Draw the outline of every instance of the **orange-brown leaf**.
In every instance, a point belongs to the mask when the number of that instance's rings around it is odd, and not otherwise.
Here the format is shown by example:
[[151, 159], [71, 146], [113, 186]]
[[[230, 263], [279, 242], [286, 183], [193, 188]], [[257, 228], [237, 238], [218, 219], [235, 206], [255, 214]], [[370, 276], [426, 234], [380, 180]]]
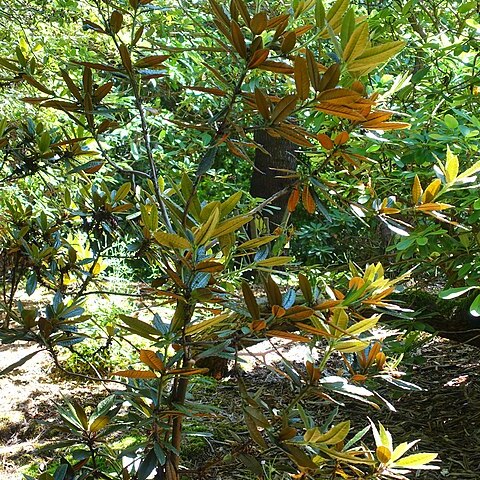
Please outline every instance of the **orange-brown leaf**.
[[305, 49], [306, 57], [308, 74], [311, 84], [315, 91], [318, 91], [320, 83], [320, 75], [317, 62], [316, 61], [314, 55], [311, 50], [307, 48]]
[[154, 373], [150, 371], [130, 370], [124, 370], [122, 371], [118, 371], [111, 374], [111, 376], [120, 376], [129, 378], [133, 378], [148, 379], [156, 378], [158, 377]]
[[366, 118], [358, 112], [350, 108], [335, 104], [327, 102], [322, 102], [315, 108], [324, 113], [339, 117], [344, 118], [355, 121], [362, 121]]
[[300, 335], [288, 332], [277, 330], [269, 330], [266, 335], [272, 337], [276, 337], [280, 338], [297, 342], [305, 342], [307, 343], [311, 341], [311, 339]]
[[334, 88], [332, 89], [324, 90], [319, 96], [319, 100], [322, 102], [327, 102], [342, 105], [350, 105], [355, 103], [361, 97], [358, 93], [348, 89], [340, 88]]
[[253, 16], [250, 22], [250, 28], [252, 32], [256, 35], [260, 35], [265, 29], [267, 26], [267, 21], [268, 21], [266, 12], [262, 11]]
[[294, 320], [304, 320], [309, 318], [314, 314], [314, 310], [308, 307], [306, 307], [301, 305], [297, 305], [292, 307], [287, 310], [284, 316], [284, 318], [286, 318]]
[[322, 133], [317, 135], [317, 138], [320, 143], [324, 148], [328, 150], [332, 150], [335, 146], [335, 145], [331, 139], [330, 137], [325, 134]]
[[159, 66], [166, 60], [171, 56], [167, 55], [154, 55], [152, 56], [148, 56], [143, 58], [139, 60], [135, 63], [135, 66], [141, 68], [150, 67], [155, 67]]
[[270, 118], [270, 112], [268, 103], [267, 98], [261, 89], [257, 88], [255, 88], [255, 101], [257, 108], [259, 112], [265, 120], [269, 120]]
[[268, 48], [263, 48], [265, 49], [260, 49], [255, 51], [252, 56], [249, 62], [248, 63], [248, 68], [251, 69], [255, 68], [261, 65], [265, 62], [269, 55], [270, 51]]
[[340, 64], [333, 64], [326, 70], [321, 79], [318, 87], [318, 91], [321, 92], [325, 90], [332, 89], [336, 87], [339, 81], [340, 77]]
[[272, 113], [271, 118], [272, 123], [280, 123], [290, 115], [294, 110], [296, 106], [297, 100], [297, 95], [287, 95], [281, 99], [275, 107]]
[[232, 20], [230, 23], [230, 29], [232, 37], [232, 43], [235, 48], [242, 58], [247, 59], [247, 50], [244, 36], [240, 28], [240, 27], [236, 21]]
[[288, 74], [288, 75], [293, 73], [293, 67], [283, 62], [279, 62], [268, 60], [267, 60], [257, 67], [258, 68], [275, 73]]
[[282, 53], [287, 54], [293, 50], [295, 46], [296, 42], [296, 35], [292, 30], [284, 35], [283, 40], [281, 45], [281, 49]]
[[373, 123], [369, 122], [368, 121], [369, 125], [364, 125], [366, 124], [361, 125], [366, 129], [373, 130], [380, 130], [385, 131], [390, 130], [405, 129], [410, 128], [411, 124], [404, 122], [383, 122]]
[[248, 310], [253, 320], [257, 320], [260, 319], [260, 312], [259, 307], [254, 294], [249, 285], [244, 281], [242, 283], [242, 290], [245, 302]]
[[213, 12], [219, 21], [227, 25], [229, 24], [229, 20], [222, 7], [214, 0], [209, 0], [211, 8]]
[[232, 0], [234, 1], [239, 12], [244, 21], [247, 26], [250, 26], [250, 21], [251, 21], [247, 6], [243, 0]]
[[278, 318], [280, 318], [284, 316], [286, 311], [284, 308], [279, 305], [273, 305], [272, 308], [272, 315], [273, 315]]
[[280, 134], [280, 136], [298, 145], [306, 147], [312, 147], [311, 142], [306, 138], [305, 133], [302, 128], [287, 124], [282, 124], [274, 129]]
[[340, 133], [335, 137], [334, 142], [337, 146], [340, 146], [348, 142], [349, 138], [349, 136], [348, 132], [344, 132], [346, 131]]
[[161, 359], [157, 356], [155, 352], [151, 350], [145, 350], [141, 349], [139, 358], [142, 362], [152, 369], [158, 371], [164, 371], [164, 364]]
[[294, 212], [298, 204], [300, 196], [300, 193], [298, 187], [295, 187], [292, 191], [289, 197], [288, 202], [288, 210], [290, 213]]
[[308, 186], [304, 186], [303, 188], [302, 195], [302, 202], [305, 209], [308, 213], [313, 214], [315, 211], [315, 202], [312, 195], [311, 194]]
[[296, 87], [297, 94], [301, 100], [305, 100], [308, 98], [310, 91], [310, 83], [308, 74], [307, 63], [306, 59], [297, 55], [294, 62], [294, 75]]

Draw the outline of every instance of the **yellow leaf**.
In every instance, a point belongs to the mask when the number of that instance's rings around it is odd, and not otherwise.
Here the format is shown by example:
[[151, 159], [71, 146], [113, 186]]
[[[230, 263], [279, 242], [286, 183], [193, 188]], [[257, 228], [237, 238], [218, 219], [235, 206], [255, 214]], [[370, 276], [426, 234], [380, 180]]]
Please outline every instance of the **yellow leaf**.
[[110, 418], [107, 416], [103, 415], [96, 418], [89, 426], [88, 430], [91, 432], [96, 432], [104, 428], [110, 422]]
[[402, 41], [394, 41], [368, 48], [355, 60], [348, 65], [349, 72], [356, 72], [360, 75], [364, 75], [375, 68], [388, 60], [400, 51], [404, 47], [405, 43]]
[[[338, 33], [342, 22], [342, 18], [344, 14], [348, 8], [349, 4], [349, 0], [337, 0], [330, 8], [326, 14], [325, 20], [326, 20], [335, 33]], [[329, 36], [328, 28], [325, 28], [322, 32], [322, 37], [325, 38]]]
[[331, 327], [330, 329], [332, 334], [334, 334], [337, 338], [344, 334], [339, 330], [345, 330], [348, 325], [349, 318], [344, 308], [337, 307], [333, 309], [333, 316], [331, 320]]
[[359, 464], [372, 465], [376, 462], [370, 457], [363, 456], [358, 450], [352, 450], [345, 452], [338, 451], [334, 448], [328, 448], [319, 444], [319, 450], [324, 453], [335, 459], [348, 464], [348, 465], [355, 464]]
[[352, 335], [358, 335], [374, 327], [378, 322], [380, 318], [380, 315], [376, 315], [366, 319], [362, 320], [358, 322], [346, 329], [346, 332]]
[[241, 198], [243, 194], [242, 191], [239, 191], [233, 194], [223, 202], [221, 203], [220, 210], [220, 217], [222, 218], [232, 212], [237, 205]]
[[391, 460], [394, 462], [404, 455], [409, 449], [419, 442], [419, 440], [415, 440], [411, 442], [404, 442], [398, 445], [393, 451]]
[[361, 351], [365, 349], [369, 344], [366, 342], [359, 340], [347, 340], [338, 342], [334, 345], [334, 349], [343, 353], [352, 353]]
[[271, 257], [264, 260], [258, 261], [257, 264], [260, 267], [267, 267], [280, 266], [290, 262], [291, 261], [293, 257], [285, 256], [274, 256], [276, 257]]
[[199, 228], [195, 234], [194, 239], [196, 245], [201, 245], [205, 243], [212, 237], [215, 230], [218, 224], [220, 214], [218, 207], [214, 208], [207, 221]]
[[401, 212], [401, 210], [397, 208], [385, 207], [380, 210], [380, 214], [381, 213], [388, 215], [391, 215], [396, 214]]
[[154, 237], [155, 239], [160, 245], [171, 248], [184, 249], [190, 249], [191, 247], [190, 242], [186, 239], [175, 234], [166, 233], [158, 231], [159, 232], [155, 232]]
[[437, 453], [419, 453], [410, 455], [399, 460], [395, 462], [395, 466], [407, 468], [418, 469], [422, 469], [422, 467], [436, 459], [438, 455]]
[[334, 445], [344, 440], [348, 434], [350, 430], [350, 421], [344, 421], [332, 427], [329, 431], [324, 434], [317, 428], [308, 429], [304, 434], [304, 438], [305, 442], [317, 444], [319, 443], [328, 444]]
[[270, 242], [279, 237], [276, 235], [270, 235], [268, 236], [260, 237], [249, 240], [239, 245], [238, 248], [243, 250], [257, 248]]
[[457, 177], [458, 180], [469, 177], [469, 176], [477, 174], [480, 170], [480, 161], [477, 161], [474, 165], [466, 170]]
[[388, 463], [391, 458], [392, 454], [392, 452], [387, 447], [382, 445], [382, 446], [377, 447], [376, 451], [376, 455], [379, 461], [384, 464]]
[[450, 149], [447, 145], [447, 151], [445, 169], [445, 177], [448, 184], [455, 181], [457, 177], [459, 168], [459, 163], [458, 156], [454, 155]]
[[251, 215], [243, 216], [237, 216], [223, 222], [219, 223], [213, 231], [211, 237], [218, 237], [226, 235], [232, 232], [236, 231], [241, 227], [250, 221], [253, 217]]
[[418, 205], [414, 208], [417, 210], [425, 212], [436, 211], [444, 210], [450, 208], [454, 207], [453, 206], [448, 204], [442, 203], [427, 203], [419, 205]]
[[202, 332], [216, 325], [222, 321], [229, 317], [230, 314], [224, 313], [225, 314], [215, 316], [217, 317], [208, 318], [202, 322], [197, 323], [190, 325], [184, 330], [187, 335], [191, 335]]
[[425, 190], [425, 191], [422, 197], [422, 203], [427, 203], [432, 201], [435, 197], [439, 191], [441, 186], [441, 180], [439, 179], [434, 179], [428, 186]]
[[353, 61], [362, 54], [365, 50], [368, 44], [369, 36], [368, 23], [365, 21], [354, 30], [344, 49], [343, 54], [343, 58], [345, 62]]
[[412, 195], [413, 203], [416, 205], [419, 201], [423, 193], [423, 191], [418, 175], [415, 175], [415, 177], [412, 189]]
[[218, 201], [213, 201], [207, 204], [201, 209], [199, 217], [201, 222], [203, 223], [207, 221], [210, 217], [212, 213], [215, 208], [221, 209], [221, 203]]

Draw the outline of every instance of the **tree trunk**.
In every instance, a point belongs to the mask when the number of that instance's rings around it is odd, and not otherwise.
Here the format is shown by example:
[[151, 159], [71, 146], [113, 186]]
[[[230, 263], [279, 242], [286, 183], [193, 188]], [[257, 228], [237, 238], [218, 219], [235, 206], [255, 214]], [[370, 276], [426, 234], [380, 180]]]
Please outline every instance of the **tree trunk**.
[[[268, 154], [259, 149], [256, 149], [255, 158], [255, 168], [252, 174], [250, 186], [250, 194], [255, 197], [265, 198], [266, 199], [290, 185], [295, 181], [290, 178], [278, 178], [278, 176], [284, 176], [285, 172], [280, 172], [274, 169], [287, 169], [295, 171], [297, 164], [296, 150], [297, 146], [293, 143], [285, 139], [270, 136], [265, 130], [256, 130], [254, 138], [256, 143], [260, 144]], [[269, 221], [270, 231], [274, 231], [276, 227], [282, 223], [287, 205], [288, 199], [288, 193], [273, 201], [272, 205], [278, 208], [273, 209], [263, 210], [263, 216]]]

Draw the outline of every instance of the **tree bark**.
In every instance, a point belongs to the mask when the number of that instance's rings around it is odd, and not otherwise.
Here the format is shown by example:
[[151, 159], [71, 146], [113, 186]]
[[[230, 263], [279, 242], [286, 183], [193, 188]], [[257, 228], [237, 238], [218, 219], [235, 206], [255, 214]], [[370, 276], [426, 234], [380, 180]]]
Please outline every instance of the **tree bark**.
[[[262, 146], [267, 153], [259, 149], [256, 149], [255, 158], [255, 168], [252, 174], [250, 186], [250, 194], [255, 197], [268, 198], [290, 185], [294, 184], [294, 179], [288, 178], [278, 178], [278, 176], [284, 176], [286, 174], [275, 169], [287, 169], [295, 171], [297, 166], [296, 145], [288, 140], [271, 136], [264, 130], [256, 130], [254, 138], [256, 143]], [[287, 205], [288, 199], [288, 193], [273, 201], [272, 205], [278, 208], [265, 210], [262, 215], [268, 220], [271, 232], [282, 223]]]

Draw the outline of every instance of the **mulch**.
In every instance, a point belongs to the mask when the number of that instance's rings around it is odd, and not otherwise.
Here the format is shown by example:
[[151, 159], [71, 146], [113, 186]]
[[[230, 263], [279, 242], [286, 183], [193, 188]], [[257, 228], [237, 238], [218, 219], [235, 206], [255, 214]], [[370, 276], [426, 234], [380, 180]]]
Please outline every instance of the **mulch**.
[[[474, 347], [440, 339], [434, 339], [423, 345], [420, 353], [425, 361], [420, 365], [413, 366], [408, 380], [423, 388], [420, 392], [399, 392], [396, 396], [386, 389], [385, 393], [398, 411], [392, 413], [386, 409], [376, 412], [367, 406], [348, 401], [340, 411], [339, 417], [351, 418], [353, 429], [359, 430], [368, 424], [367, 417], [381, 421], [392, 434], [395, 444], [419, 438], [418, 451], [439, 452], [440, 470], [420, 472], [415, 478], [428, 480], [450, 478], [461, 480], [480, 479], [480, 350]], [[71, 383], [61, 377], [50, 375], [48, 359], [42, 362], [34, 361], [31, 369], [28, 364], [8, 376], [0, 379], [2, 425], [0, 429], [0, 479], [16, 480], [22, 478], [19, 467], [24, 467], [26, 456], [21, 454], [22, 447], [29, 458], [34, 457], [33, 443], [46, 439], [36, 420], [46, 420], [54, 411], [44, 403], [53, 396], [57, 401], [62, 394], [73, 390]], [[218, 384], [218, 388], [205, 391], [205, 401], [209, 400], [209, 395], [216, 398], [217, 406], [228, 406], [227, 416], [231, 419], [230, 430], [241, 425], [241, 417], [236, 408], [239, 404], [237, 391], [227, 382]], [[268, 398], [277, 399], [283, 395], [288, 396], [288, 388], [271, 373], [262, 368], [257, 368], [248, 374], [248, 383], [264, 387]], [[193, 467], [201, 460], [208, 461], [208, 457], [215, 451], [219, 459], [229, 451], [229, 443], [214, 436], [204, 454], [189, 464]], [[229, 479], [239, 479], [238, 472], [234, 475], [237, 464], [230, 467], [231, 477], [224, 468], [219, 469], [216, 478]], [[87, 385], [77, 385], [79, 395], [89, 397], [92, 393]], [[5, 358], [9, 346], [3, 346], [0, 355], [0, 368]], [[9, 425], [8, 411], [23, 413], [12, 417]], [[204, 421], [205, 430], [211, 425], [213, 431], [214, 422]], [[17, 347], [12, 347], [15, 357], [20, 354]], [[36, 401], [42, 401], [42, 408], [35, 407]], [[203, 396], [201, 387], [196, 394]]]

